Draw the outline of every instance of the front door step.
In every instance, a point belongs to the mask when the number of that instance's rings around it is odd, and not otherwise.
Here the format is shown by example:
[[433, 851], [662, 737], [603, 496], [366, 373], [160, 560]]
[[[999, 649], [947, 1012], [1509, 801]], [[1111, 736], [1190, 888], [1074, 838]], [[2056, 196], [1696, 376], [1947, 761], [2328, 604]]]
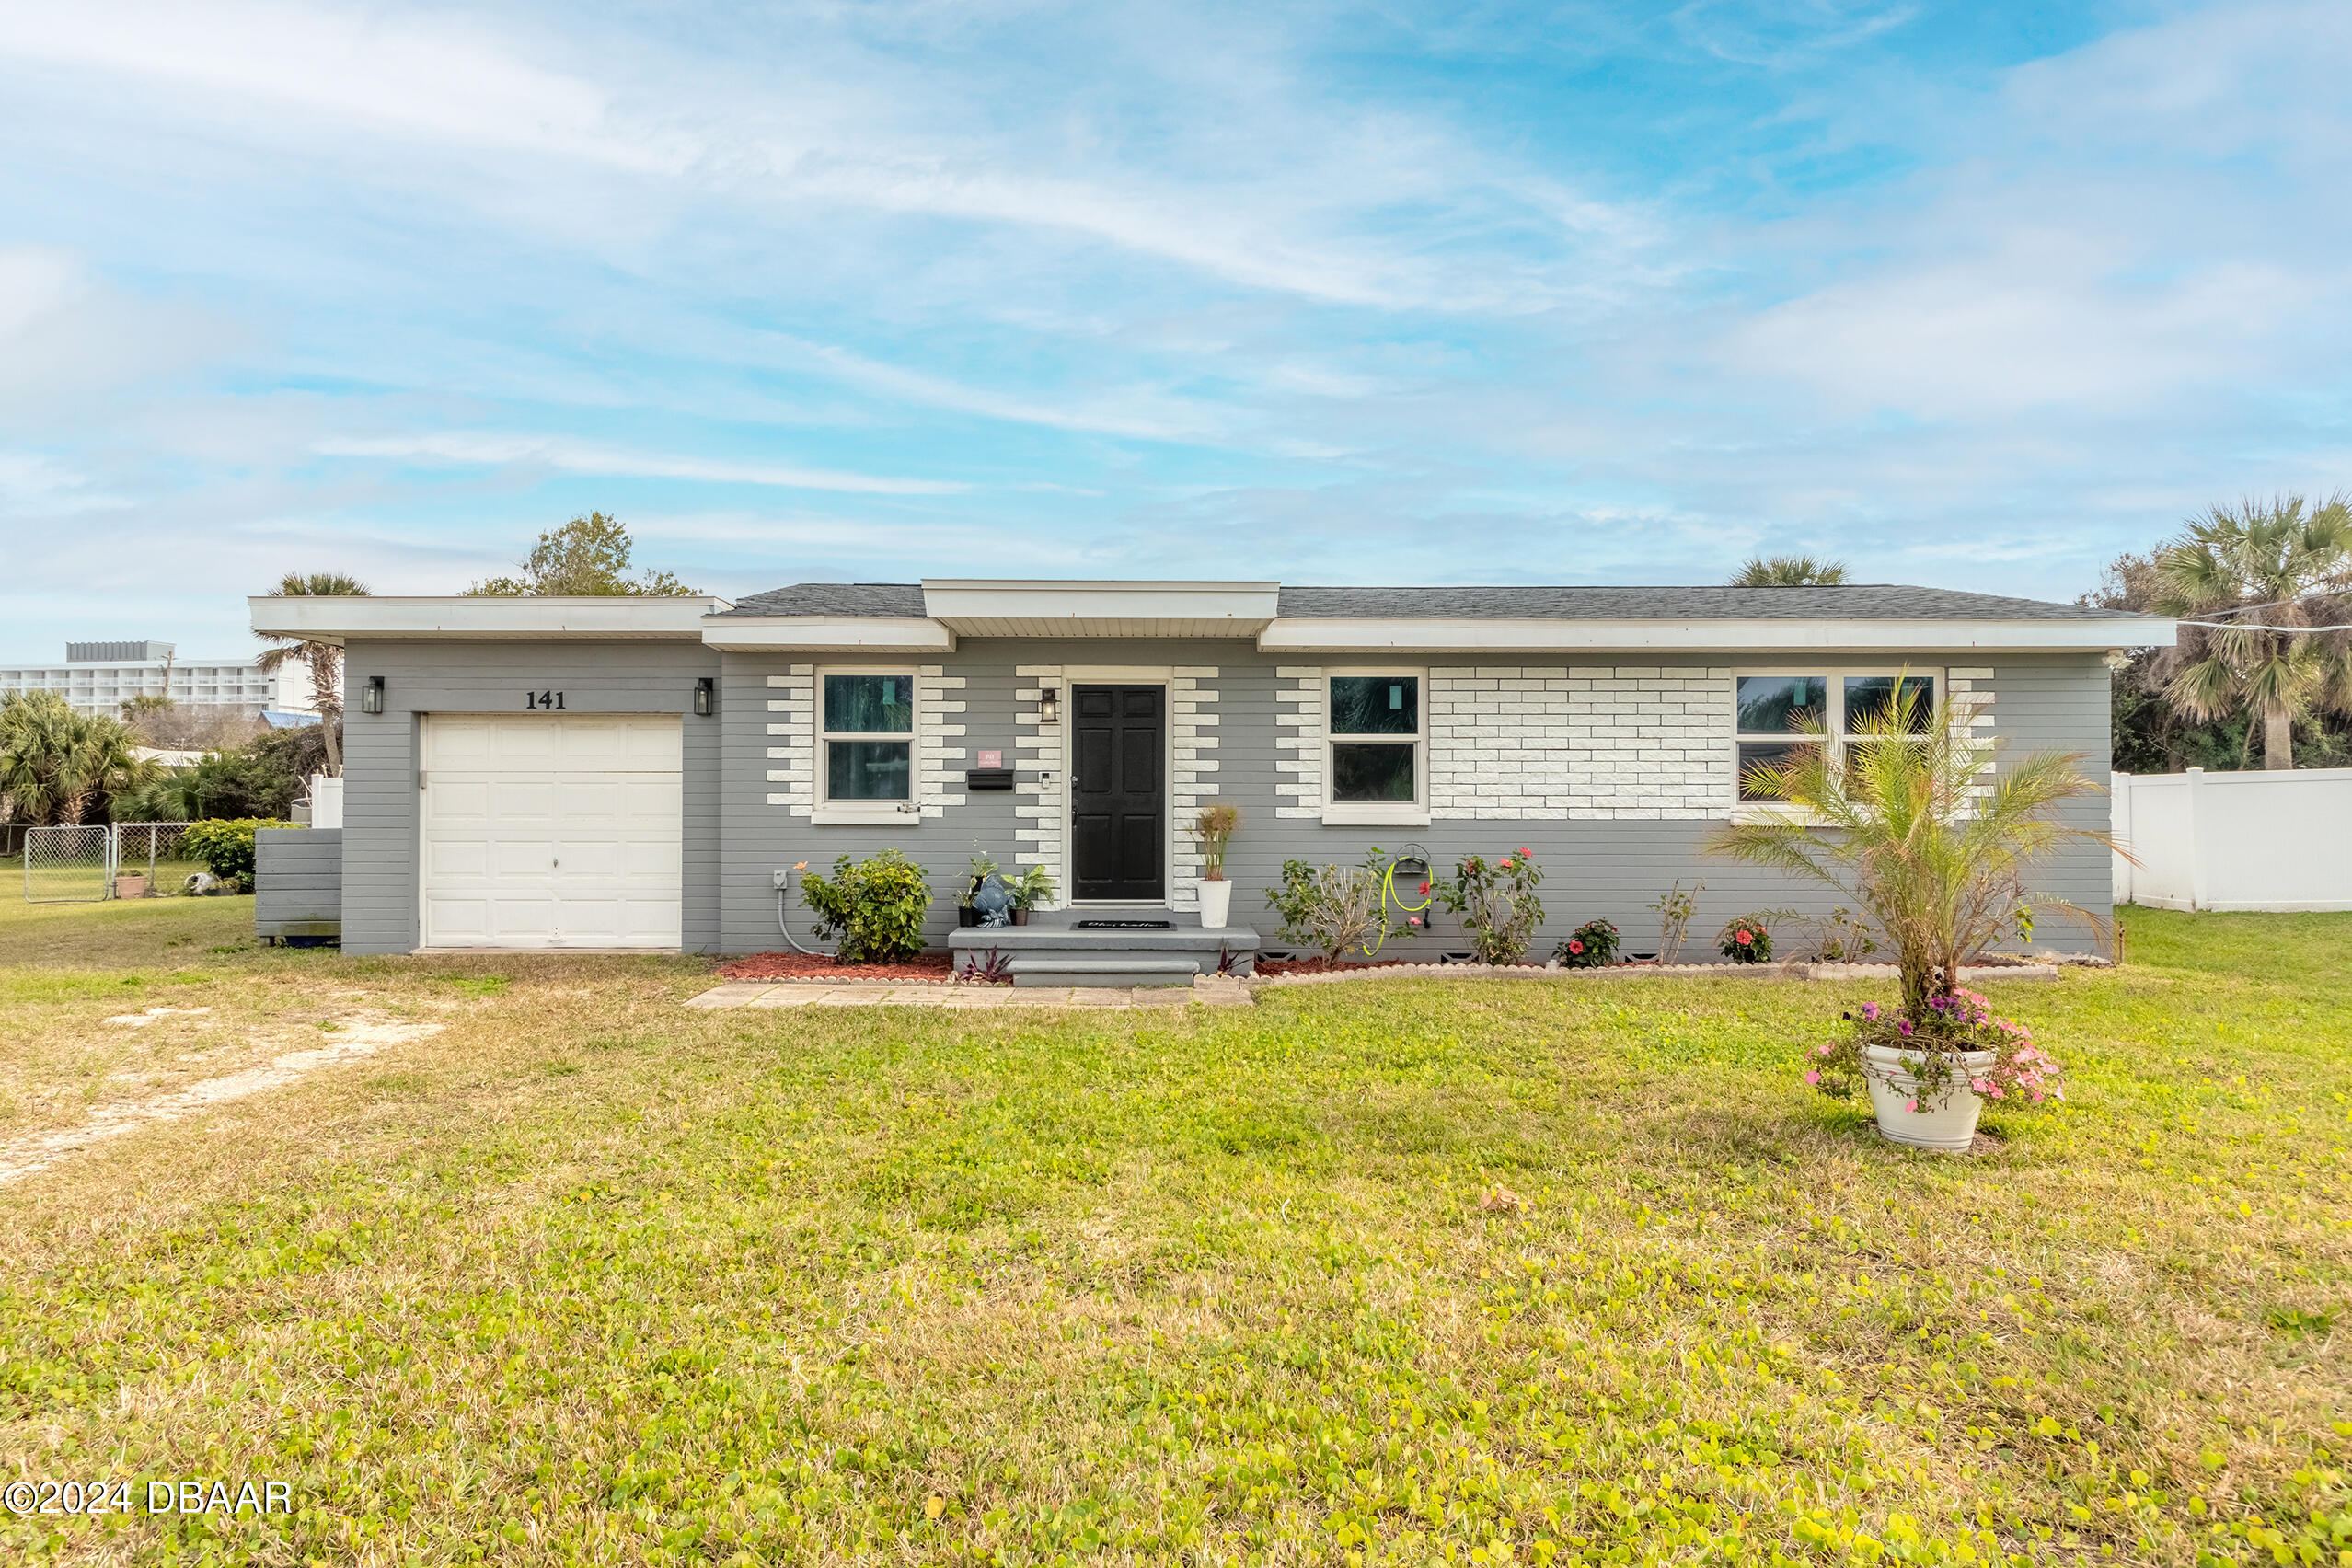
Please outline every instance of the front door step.
[[1197, 960], [1186, 955], [1130, 951], [1097, 956], [1082, 956], [1064, 951], [1014, 958], [1005, 966], [1014, 986], [1097, 986], [1127, 988], [1159, 986], [1189, 986], [1203, 970]]

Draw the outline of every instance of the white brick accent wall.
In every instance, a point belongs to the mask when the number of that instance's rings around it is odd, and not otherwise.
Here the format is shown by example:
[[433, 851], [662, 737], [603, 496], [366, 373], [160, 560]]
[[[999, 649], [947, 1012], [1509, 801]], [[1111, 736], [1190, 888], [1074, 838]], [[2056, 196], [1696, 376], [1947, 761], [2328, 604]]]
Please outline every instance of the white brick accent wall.
[[1168, 691], [1172, 767], [1169, 798], [1172, 843], [1169, 885], [1171, 908], [1197, 910], [1204, 861], [1198, 842], [1189, 832], [1190, 823], [1201, 806], [1216, 796], [1217, 746], [1217, 666], [1176, 667], [1171, 671]]
[[[767, 779], [772, 786], [767, 801], [801, 817], [813, 817], [817, 801], [815, 775], [818, 726], [813, 663], [795, 663], [788, 674], [768, 675]], [[967, 752], [955, 743], [967, 733], [962, 717], [967, 705], [958, 695], [965, 686], [964, 677], [945, 677], [942, 665], [919, 666], [915, 683], [916, 729], [912, 743], [917, 801], [922, 818], [943, 817], [945, 808], [968, 802], [962, 787], [962, 762]]]
[[[1043, 865], [1057, 880], [1055, 896], [1044, 907], [1060, 907], [1068, 900], [1065, 834], [1066, 778], [1065, 738], [1070, 698], [1061, 666], [1017, 665], [1016, 709], [1015, 804], [1016, 866]], [[1061, 686], [1062, 720], [1050, 729], [1039, 725], [1038, 704], [1046, 684]]]
[[769, 738], [767, 779], [773, 787], [767, 799], [771, 806], [785, 806], [793, 816], [812, 817], [814, 804], [814, 686], [813, 663], [795, 663], [787, 674], [767, 676], [769, 721], [767, 727]]
[[1643, 666], [1449, 666], [1430, 670], [1429, 753], [1432, 818], [1462, 820], [1709, 818], [1726, 814], [1734, 788], [1732, 670]]
[[921, 815], [926, 819], [942, 817], [946, 807], [967, 804], [963, 777], [967, 749], [960, 744], [968, 730], [963, 720], [967, 705], [960, 695], [967, 684], [963, 676], [944, 676], [942, 665], [918, 665], [916, 682], [915, 787]]
[[1973, 788], [1971, 794], [1980, 798], [1991, 793], [1990, 778], [1996, 768], [1997, 757], [1993, 733], [1996, 721], [1991, 709], [1996, 693], [1989, 688], [1995, 671], [1980, 668], [1954, 668], [1947, 672], [1955, 730], [1964, 727], [1979, 749], [1978, 778], [1987, 781]]
[[1278, 709], [1276, 722], [1277, 818], [1321, 819], [1324, 801], [1324, 748], [1327, 716], [1327, 690], [1321, 667], [1281, 667], [1276, 671], [1280, 682], [1274, 694]]

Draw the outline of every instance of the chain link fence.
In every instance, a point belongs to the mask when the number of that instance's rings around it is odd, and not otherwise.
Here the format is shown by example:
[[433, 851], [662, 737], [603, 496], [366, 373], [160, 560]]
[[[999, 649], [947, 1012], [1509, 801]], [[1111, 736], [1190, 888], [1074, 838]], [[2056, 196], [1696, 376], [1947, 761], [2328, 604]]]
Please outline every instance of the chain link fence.
[[23, 853], [25, 899], [29, 903], [98, 902], [110, 896], [113, 866], [113, 830], [106, 825], [32, 826], [24, 830]]
[[183, 839], [191, 824], [176, 822], [115, 824], [114, 895], [121, 898], [187, 894], [190, 879], [208, 869], [203, 861], [186, 853]]
[[18, 828], [26, 901], [32, 903], [98, 902], [107, 899], [184, 895], [193, 891], [190, 883], [209, 870], [204, 862], [190, 854], [184, 846], [189, 823], [169, 822], [64, 826], [29, 826]]

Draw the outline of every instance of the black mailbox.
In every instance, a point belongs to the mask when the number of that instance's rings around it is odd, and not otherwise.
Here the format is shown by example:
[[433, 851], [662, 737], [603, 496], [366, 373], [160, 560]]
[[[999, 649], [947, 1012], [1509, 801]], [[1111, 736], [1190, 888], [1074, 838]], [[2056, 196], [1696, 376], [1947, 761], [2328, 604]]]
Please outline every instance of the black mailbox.
[[1014, 787], [1014, 773], [1010, 768], [975, 768], [967, 770], [964, 776], [967, 790], [974, 791], [1010, 791]]

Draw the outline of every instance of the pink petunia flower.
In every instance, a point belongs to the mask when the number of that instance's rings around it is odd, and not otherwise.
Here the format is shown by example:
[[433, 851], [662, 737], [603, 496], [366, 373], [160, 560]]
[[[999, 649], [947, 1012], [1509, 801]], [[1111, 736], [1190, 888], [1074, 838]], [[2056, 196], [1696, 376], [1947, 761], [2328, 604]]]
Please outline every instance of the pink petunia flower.
[[1821, 1074], [1816, 1070], [1808, 1070], [1804, 1076], [1804, 1081], [1810, 1085], [1818, 1085], [1821, 1080]]

